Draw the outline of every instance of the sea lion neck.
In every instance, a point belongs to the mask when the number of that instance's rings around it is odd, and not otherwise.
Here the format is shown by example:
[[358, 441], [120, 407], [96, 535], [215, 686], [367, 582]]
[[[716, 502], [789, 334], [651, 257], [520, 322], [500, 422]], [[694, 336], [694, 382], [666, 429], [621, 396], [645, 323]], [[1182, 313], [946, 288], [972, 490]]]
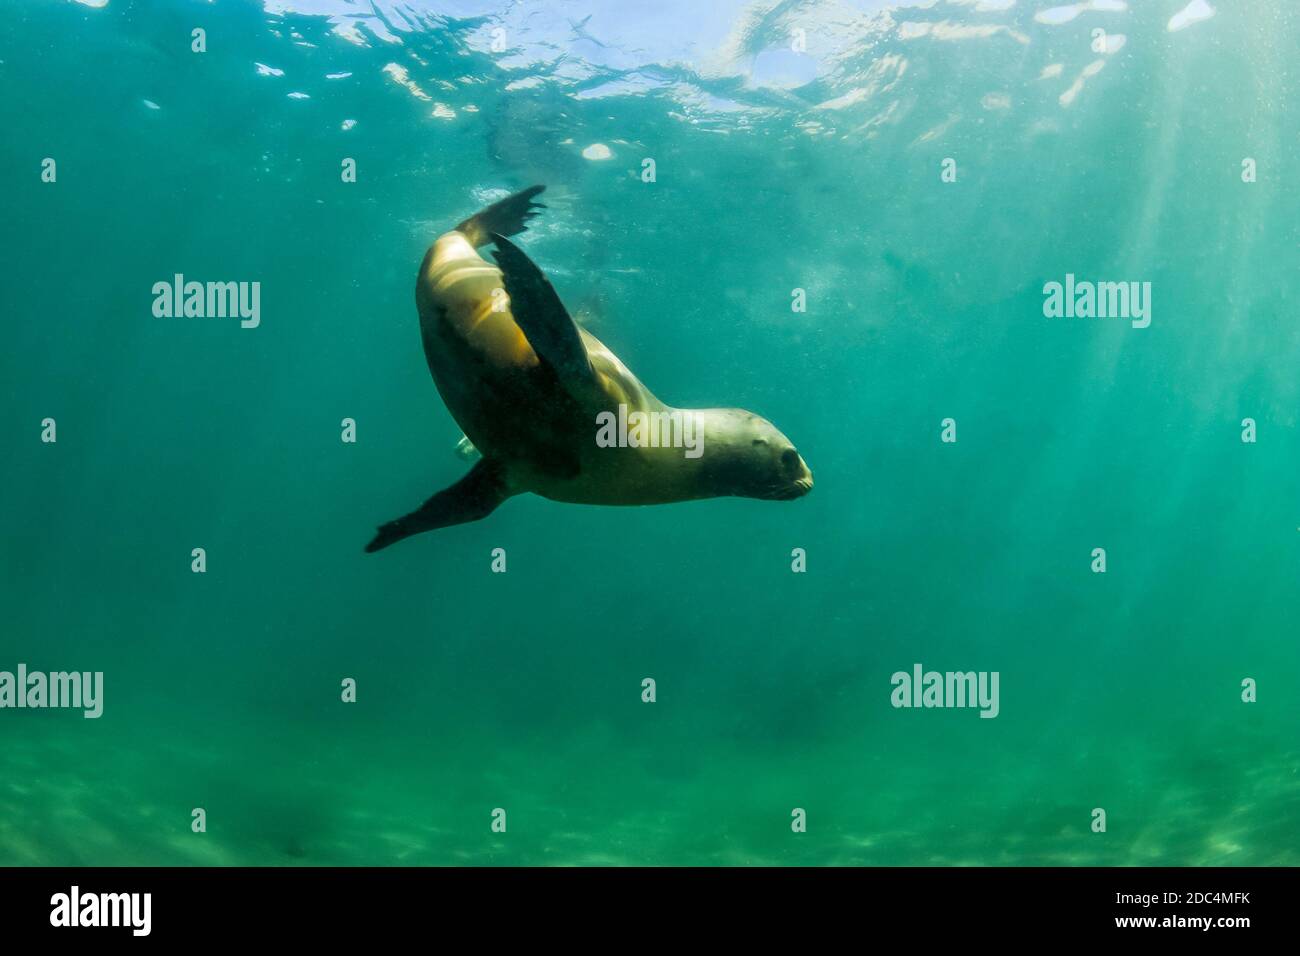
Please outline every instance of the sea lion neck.
[[711, 496], [744, 495], [749, 467], [747, 453], [750, 439], [746, 436], [745, 423], [750, 414], [742, 409], [730, 408], [709, 408], [705, 409], [681, 409], [682, 414], [694, 416], [701, 439], [700, 453], [694, 462], [696, 473], [695, 481], [702, 493]]

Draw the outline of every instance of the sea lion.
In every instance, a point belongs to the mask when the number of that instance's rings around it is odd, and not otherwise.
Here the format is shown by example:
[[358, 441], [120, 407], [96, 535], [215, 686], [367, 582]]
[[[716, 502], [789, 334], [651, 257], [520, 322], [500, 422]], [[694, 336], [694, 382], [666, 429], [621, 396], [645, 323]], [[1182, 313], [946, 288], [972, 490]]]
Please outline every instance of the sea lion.
[[[372, 553], [414, 534], [485, 518], [510, 496], [530, 492], [561, 502], [614, 505], [656, 504], [723, 496], [787, 500], [807, 494], [814, 484], [809, 468], [789, 440], [765, 418], [739, 408], [676, 409], [661, 403], [601, 341], [575, 324], [541, 270], [507, 237], [520, 233], [543, 206], [532, 201], [545, 187], [538, 185], [498, 201], [439, 237], [426, 253], [417, 277], [416, 300], [424, 349], [432, 377], [450, 413], [482, 457], [465, 476], [409, 514], [381, 526], [365, 550]], [[495, 267], [475, 251], [490, 241], [494, 246]]]

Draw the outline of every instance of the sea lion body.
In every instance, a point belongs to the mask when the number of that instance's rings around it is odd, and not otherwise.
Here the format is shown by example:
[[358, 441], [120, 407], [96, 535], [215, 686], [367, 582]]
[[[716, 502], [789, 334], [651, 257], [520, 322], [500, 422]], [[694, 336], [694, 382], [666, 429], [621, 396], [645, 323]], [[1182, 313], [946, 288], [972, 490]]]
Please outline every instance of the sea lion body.
[[[417, 305], [427, 361], [438, 390], [454, 419], [484, 457], [508, 461], [507, 480], [514, 493], [531, 492], [556, 501], [591, 504], [658, 504], [709, 496], [693, 478], [690, 462], [678, 447], [600, 448], [596, 442], [598, 412], [618, 415], [620, 405], [630, 412], [669, 414], [680, 411], [664, 404], [594, 334], [579, 330], [595, 373], [595, 389], [575, 399], [538, 357], [512, 315], [500, 268], [486, 261], [459, 231], [442, 234], [427, 253], [417, 285]], [[548, 450], [563, 447], [574, 453], [576, 469], [569, 469]]]
[[[811, 473], [786, 438], [765, 419], [740, 409], [676, 409], [660, 401], [598, 338], [573, 323], [541, 271], [503, 236], [521, 231], [535, 206], [529, 202], [540, 186], [501, 201], [437, 238], [426, 254], [417, 275], [416, 299], [423, 345], [430, 372], [447, 409], [484, 459], [461, 482], [437, 494], [419, 510], [384, 526], [367, 550], [376, 550], [414, 533], [482, 517], [511, 495], [529, 492], [557, 501], [588, 504], [646, 505], [730, 495], [770, 498], [796, 498], [812, 488]], [[671, 444], [607, 447], [596, 440], [601, 415], [629, 419], [634, 414], [690, 417], [702, 444], [698, 455]], [[494, 241], [499, 267], [482, 258], [476, 247]]]
[[447, 408], [472, 443], [485, 457], [512, 459], [551, 445], [556, 430], [563, 430], [573, 410], [553, 375], [548, 375], [510, 312], [500, 269], [484, 260], [462, 234], [454, 231], [442, 235], [430, 249], [421, 268], [416, 291], [422, 341], [430, 372]]

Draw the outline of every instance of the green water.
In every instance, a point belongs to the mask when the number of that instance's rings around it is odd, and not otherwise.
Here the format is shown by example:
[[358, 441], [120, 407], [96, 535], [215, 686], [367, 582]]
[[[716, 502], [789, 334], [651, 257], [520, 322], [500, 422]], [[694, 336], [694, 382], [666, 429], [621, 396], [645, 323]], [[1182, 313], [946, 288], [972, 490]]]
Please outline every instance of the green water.
[[[1298, 10], [1289, 0], [1211, 1], [1215, 14], [1175, 30], [1184, 0], [1103, 2], [1072, 17], [1039, 3], [458, 3], [432, 5], [81, 3], [0, 4], [3, 297], [0, 669], [103, 671], [103, 712], [0, 709], [0, 864], [1300, 864], [1300, 427]], [[429, 379], [412, 298], [415, 270], [432, 238], [495, 197], [543, 181], [549, 208], [520, 239], [575, 314], [670, 404], [744, 406], [770, 418], [796, 443], [817, 477], [814, 493], [796, 502], [726, 499], [650, 508], [591, 508], [516, 497], [487, 519], [362, 554], [375, 525], [405, 512], [466, 470], [453, 451], [460, 434]], [[924, 668], [1000, 673], [1000, 713], [891, 707], [892, 673]], [[260, 281], [260, 326], [228, 318], [155, 318], [151, 288], [178, 273], [200, 281]], [[1152, 283], [1151, 320], [1045, 318], [1043, 285], [1066, 277]]]

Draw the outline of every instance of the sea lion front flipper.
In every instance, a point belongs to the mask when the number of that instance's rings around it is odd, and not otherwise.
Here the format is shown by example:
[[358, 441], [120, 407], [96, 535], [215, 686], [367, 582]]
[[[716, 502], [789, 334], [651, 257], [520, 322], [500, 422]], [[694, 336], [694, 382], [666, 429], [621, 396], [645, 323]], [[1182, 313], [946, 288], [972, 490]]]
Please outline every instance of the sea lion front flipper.
[[412, 535], [441, 528], [482, 519], [498, 507], [509, 495], [502, 480], [501, 468], [495, 463], [483, 458], [462, 479], [431, 497], [419, 508], [409, 514], [380, 526], [377, 533], [364, 550], [368, 553], [373, 553]]
[[561, 381], [572, 394], [589, 385], [593, 378], [593, 371], [578, 327], [565, 308], [550, 282], [525, 253], [502, 235], [494, 233], [491, 238], [496, 247], [493, 254], [502, 272], [504, 288], [510, 300], [511, 313], [535, 353], [555, 371]]

